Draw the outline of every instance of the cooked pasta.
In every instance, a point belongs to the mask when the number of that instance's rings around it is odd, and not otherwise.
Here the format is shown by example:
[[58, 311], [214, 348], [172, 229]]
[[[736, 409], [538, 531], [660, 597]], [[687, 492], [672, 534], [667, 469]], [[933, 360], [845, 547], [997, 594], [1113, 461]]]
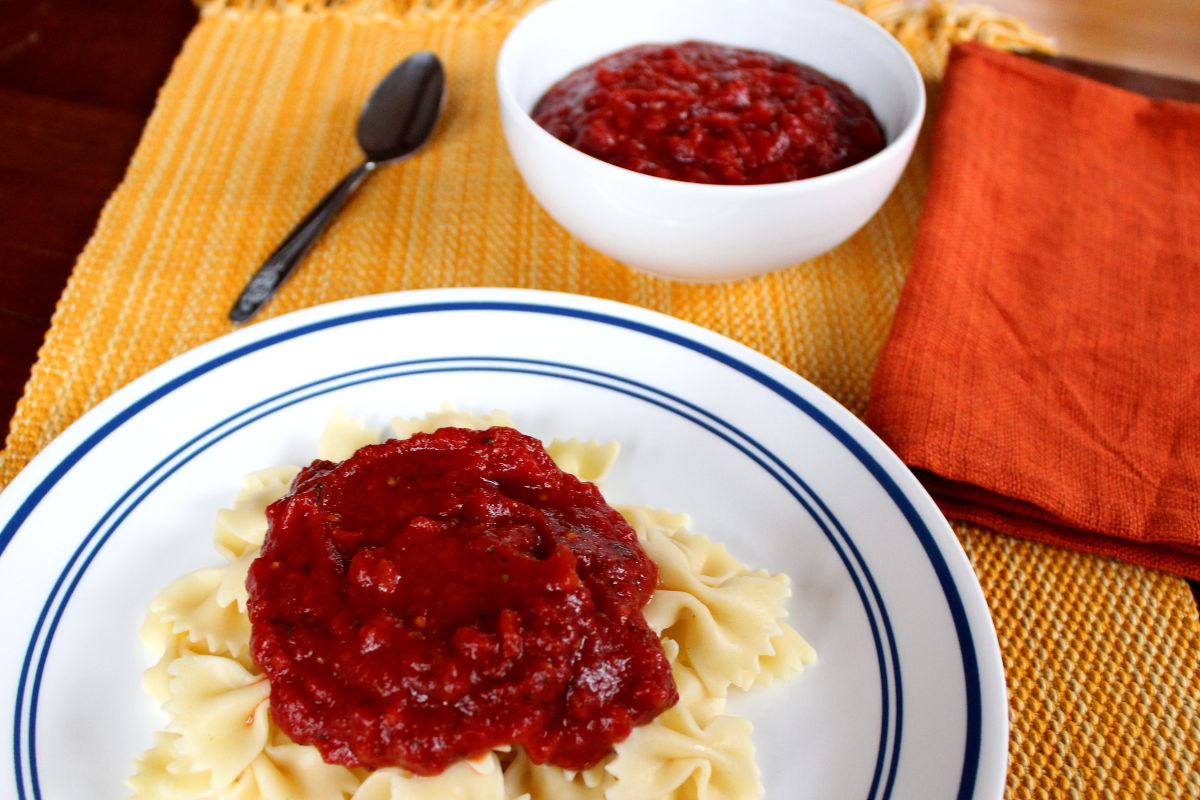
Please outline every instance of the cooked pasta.
[[459, 762], [438, 775], [429, 777], [411, 775], [403, 770], [390, 768], [375, 771], [367, 776], [352, 796], [352, 800], [505, 800], [504, 776], [497, 756], [492, 752], [480, 759]]
[[257, 471], [246, 476], [232, 508], [218, 510], [215, 537], [215, 545], [218, 552], [229, 561], [242, 556], [256, 554], [262, 544], [267, 528], [265, 512], [267, 506], [285, 494], [300, 468], [292, 466], [279, 466]]
[[[811, 647], [785, 621], [784, 602], [791, 592], [787, 577], [750, 569], [708, 538], [690, 531], [687, 515], [639, 507], [619, 507], [660, 572], [659, 584], [644, 613], [650, 626], [660, 636], [681, 700], [616, 746], [614, 754], [582, 773], [533, 763], [520, 747], [503, 747], [480, 758], [459, 762], [437, 776], [421, 777], [395, 767], [372, 771], [327, 764], [314, 747], [292, 743], [270, 718], [269, 682], [249, 657], [246, 574], [266, 534], [265, 507], [288, 492], [298, 467], [276, 467], [249, 474], [232, 507], [218, 512], [214, 546], [227, 563], [186, 574], [154, 597], [140, 635], [155, 664], [142, 677], [147, 692], [160, 704], [169, 721], [137, 763], [129, 784], [137, 800], [298, 800], [425, 800], [685, 800], [750, 800], [762, 794], [749, 722], [724, 711], [729, 688], [746, 689], [794, 674], [816, 657]], [[617, 457], [617, 445], [568, 439], [554, 441], [546, 448], [560, 468], [588, 481], [599, 481]], [[320, 436], [318, 457], [338, 461], [379, 438], [378, 432], [339, 409]], [[476, 416], [448, 407], [424, 417], [392, 420], [393, 435], [403, 437], [448, 426], [479, 428], [513, 424], [505, 412]]]
[[180, 736], [181, 748], [193, 765], [192, 771], [209, 771], [213, 786], [224, 787], [233, 783], [266, 746], [270, 733], [268, 698], [270, 688], [265, 678], [244, 667], [235, 660], [223, 656], [193, 655], [177, 659], [170, 666], [169, 698], [163, 706], [171, 720], [167, 730]]
[[239, 608], [236, 598], [227, 596], [224, 604], [218, 596], [231, 594], [227, 587], [223, 594], [222, 589], [232, 565], [222, 568], [205, 568], [184, 576], [159, 593], [151, 603], [150, 612], [165, 625], [169, 625], [172, 634], [184, 634], [191, 643], [204, 646], [206, 652], [226, 654], [236, 657], [249, 651], [250, 623], [243, 606]]

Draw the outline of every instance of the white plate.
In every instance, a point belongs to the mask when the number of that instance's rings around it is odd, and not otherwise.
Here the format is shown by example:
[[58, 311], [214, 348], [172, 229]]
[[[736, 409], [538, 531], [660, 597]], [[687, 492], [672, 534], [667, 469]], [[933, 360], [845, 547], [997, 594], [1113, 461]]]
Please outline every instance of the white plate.
[[117, 392], [58, 437], [0, 496], [0, 600], [3, 604], [0, 708], [15, 781], [0, 784], [0, 796], [65, 800], [125, 797], [122, 781], [163, 720], [138, 683], [146, 662], [136, 632], [153, 591], [188, 571], [220, 562], [211, 545], [214, 513], [231, 502], [244, 474], [261, 467], [312, 460], [316, 433], [338, 405], [382, 425], [394, 415], [417, 415], [450, 401], [469, 411], [509, 410], [519, 428], [542, 438], [575, 436], [622, 442], [622, 454], [604, 486], [608, 500], [690, 512], [695, 525], [753, 566], [789, 573], [793, 581], [792, 622], [818, 649], [820, 662], [797, 679], [734, 698], [730, 709], [751, 717], [768, 799], [992, 800], [1002, 795], [1007, 747], [1006, 691], [994, 630], [973, 571], [941, 514], [900, 461], [857, 419], [795, 373], [726, 338], [667, 316], [592, 298], [521, 290], [451, 289], [383, 295], [330, 304], [255, 325], [183, 355]]

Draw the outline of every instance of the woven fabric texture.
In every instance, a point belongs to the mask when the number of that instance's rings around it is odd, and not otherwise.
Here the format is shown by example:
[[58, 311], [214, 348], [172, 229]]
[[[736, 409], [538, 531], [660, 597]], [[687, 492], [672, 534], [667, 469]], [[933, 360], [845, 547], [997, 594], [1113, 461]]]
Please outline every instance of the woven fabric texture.
[[[250, 273], [327, 188], [357, 162], [353, 126], [360, 104], [382, 72], [411, 50], [433, 49], [445, 60], [450, 78], [448, 103], [439, 133], [419, 158], [388, 167], [370, 181], [267, 309], [264, 318], [327, 301], [376, 292], [445, 286], [513, 286], [565, 291], [622, 301], [686, 319], [741, 341], [804, 375], [857, 414], [864, 413], [871, 374], [904, 281], [928, 176], [929, 152], [923, 140], [897, 190], [869, 226], [831, 254], [780, 272], [730, 285], [679, 285], [634, 272], [572, 239], [546, 215], [524, 189], [505, 149], [495, 101], [494, 63], [502, 38], [529, 3], [473, 0], [429, 4], [361, 0], [341, 3], [215, 3], [206, 7], [163, 89], [124, 181], [109, 202], [65, 290], [0, 458], [0, 486], [73, 420], [119, 387], [175, 355], [231, 330], [225, 312]], [[1200, 798], [1200, 623], [1186, 582], [1163, 573], [959, 526], [959, 536], [981, 579], [997, 628], [1008, 675], [1012, 729], [1009, 798]], [[874, 3], [866, 10], [898, 29], [930, 79], [940, 76], [950, 39], [994, 35], [1002, 44], [1017, 29], [1004, 20], [968, 25], [935, 2], [927, 19], [902, 14], [895, 3]]]
[[[1019, 536], [1119, 558], [1200, 580], [1200, 406], [1195, 397], [1195, 354], [1200, 348], [1200, 224], [1200, 105], [1145, 97], [971, 42], [952, 50], [934, 130], [930, 181], [909, 272], [889, 337], [875, 369], [866, 421], [917, 473], [947, 515]], [[982, 394], [995, 400], [984, 406], [972, 401]], [[1047, 108], [1070, 108], [1068, 114], [1047, 114]]]

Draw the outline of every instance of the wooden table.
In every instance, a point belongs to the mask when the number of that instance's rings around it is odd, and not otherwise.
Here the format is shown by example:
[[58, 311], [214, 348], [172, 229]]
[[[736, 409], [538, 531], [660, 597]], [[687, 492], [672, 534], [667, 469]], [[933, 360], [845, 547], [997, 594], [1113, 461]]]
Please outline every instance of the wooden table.
[[[189, 0], [44, 0], [34, 3], [0, 5], [0, 287], [0, 431], [5, 432], [76, 256], [87, 242], [104, 202], [121, 179], [159, 88], [198, 13]], [[992, 7], [1024, 16], [1035, 29], [1057, 35], [1064, 53], [1089, 59], [1053, 58], [1051, 63], [1147, 94], [1200, 101], [1200, 83], [1162, 78], [1136, 71], [1149, 69], [1200, 81], [1200, 4], [1193, 0], [995, 0]]]
[[168, 70], [198, 14], [189, 0], [45, 0], [38, 2], [0, 4], [0, 287], [0, 429], [4, 435], [74, 261], [88, 240], [104, 202], [121, 179]]
[[1200, 81], [1200, 3], [1195, 0], [983, 0], [991, 7], [1023, 18], [1036, 30], [1054, 36], [1061, 52], [1080, 58], [1145, 71]]

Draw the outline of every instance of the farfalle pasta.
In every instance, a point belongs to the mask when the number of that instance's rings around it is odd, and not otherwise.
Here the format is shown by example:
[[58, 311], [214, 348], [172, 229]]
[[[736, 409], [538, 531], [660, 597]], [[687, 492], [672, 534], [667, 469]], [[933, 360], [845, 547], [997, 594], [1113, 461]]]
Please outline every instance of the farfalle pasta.
[[[815, 655], [784, 620], [784, 602], [791, 592], [787, 576], [752, 570], [728, 554], [725, 547], [689, 530], [686, 516], [642, 509], [621, 509], [637, 532], [643, 548], [659, 567], [659, 586], [645, 612], [648, 623], [662, 636], [680, 643], [680, 659], [691, 667], [712, 696], [724, 697], [730, 684], [742, 690], [764, 684], [793, 669], [796, 662], [808, 663]], [[787, 659], [777, 658], [781, 652], [789, 654]]]
[[152, 602], [150, 612], [174, 634], [186, 636], [190, 643], [203, 648], [203, 652], [218, 654], [223, 652], [235, 657], [248, 653], [251, 623], [246, 616], [244, 601], [240, 609], [237, 602], [238, 594], [227, 579], [231, 571], [236, 575], [240, 558], [227, 567], [200, 569], [183, 577], [158, 594]]
[[[251, 473], [243, 478], [243, 486], [237, 496], [233, 507], [218, 511], [216, 524], [215, 545], [218, 552], [229, 561], [248, 555], [255, 556], [263, 542], [267, 530], [266, 507], [285, 494], [299, 471], [296, 466], [276, 466]], [[333, 429], [337, 422], [336, 414], [329, 428]], [[361, 423], [357, 428], [362, 429]]]
[[[168, 721], [136, 764], [129, 784], [136, 800], [330, 800], [455, 800], [750, 800], [763, 794], [748, 721], [725, 712], [730, 686], [743, 691], [797, 673], [816, 657], [811, 647], [786, 623], [784, 602], [791, 592], [787, 577], [750, 569], [706, 537], [691, 531], [687, 515], [640, 507], [618, 507], [659, 569], [659, 582], [644, 615], [659, 636], [680, 696], [679, 702], [617, 744], [614, 753], [586, 771], [534, 764], [520, 746], [505, 746], [427, 777], [393, 767], [373, 771], [326, 763], [315, 747], [293, 743], [271, 719], [269, 682], [249, 656], [246, 574], [266, 535], [265, 507], [286, 494], [299, 469], [283, 465], [249, 474], [232, 507], [218, 512], [214, 544], [226, 564], [189, 573], [155, 595], [140, 633], [154, 663], [143, 676], [143, 686], [165, 712]], [[546, 449], [559, 468], [587, 481], [598, 481], [617, 459], [617, 445], [568, 439], [552, 441]], [[364, 445], [380, 441], [380, 432], [338, 410], [319, 437], [318, 458], [342, 461]], [[393, 419], [391, 432], [397, 439], [446, 427], [482, 428], [513, 425], [507, 414], [471, 415], [448, 406], [424, 417]]]
[[271, 734], [268, 701], [270, 688], [265, 678], [228, 657], [209, 655], [189, 655], [178, 659], [170, 665], [169, 700], [162, 706], [170, 718], [168, 731], [179, 735], [181, 748], [187, 755], [194, 770], [210, 772], [213, 787], [230, 786], [265, 748]]

